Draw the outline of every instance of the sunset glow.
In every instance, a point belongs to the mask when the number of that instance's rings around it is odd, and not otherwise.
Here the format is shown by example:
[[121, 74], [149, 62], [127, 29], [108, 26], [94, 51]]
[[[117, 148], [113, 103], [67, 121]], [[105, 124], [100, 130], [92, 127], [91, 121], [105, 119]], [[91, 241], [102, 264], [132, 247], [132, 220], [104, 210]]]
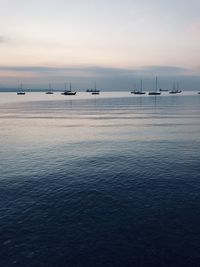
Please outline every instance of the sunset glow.
[[[135, 70], [139, 71], [141, 76], [146, 77], [146, 68], [169, 68], [185, 69], [182, 73], [164, 71], [161, 76], [192, 76], [199, 77], [200, 31], [200, 25], [199, 12], [200, 4], [198, 0], [186, 1], [151, 1], [127, 1], [91, 1], [87, 0], [69, 1], [58, 0], [28, 1], [22, 0], [1, 2], [0, 50], [1, 60], [1, 77], [3, 85], [10, 78], [14, 83], [18, 77], [22, 79], [30, 78], [30, 84], [42, 84], [48, 76], [45, 71], [36, 72], [37, 68], [54, 68], [54, 74], [53, 79], [57, 82], [63, 78], [77, 77], [77, 80], [83, 76], [93, 80], [95, 76], [99, 77], [99, 73], [95, 71], [91, 74], [86, 68], [112, 68], [115, 73], [116, 69], [132, 70], [132, 76]], [[24, 67], [24, 70], [10, 70], [14, 67]], [[67, 70], [71, 68], [75, 71], [73, 73]], [[76, 70], [81, 68], [82, 75]], [[156, 72], [152, 71], [151, 75], [156, 76]], [[60, 68], [67, 68], [62, 72]], [[35, 70], [30, 71], [31, 66]], [[27, 73], [25, 67], [29, 68]]]

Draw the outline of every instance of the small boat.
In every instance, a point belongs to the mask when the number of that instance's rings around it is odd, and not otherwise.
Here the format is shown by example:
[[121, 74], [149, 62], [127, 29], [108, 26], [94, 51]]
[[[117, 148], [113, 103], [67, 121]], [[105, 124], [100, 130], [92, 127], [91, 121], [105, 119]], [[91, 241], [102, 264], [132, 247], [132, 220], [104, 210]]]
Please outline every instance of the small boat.
[[98, 89], [96, 89], [96, 83], [95, 81], [95, 85], [94, 89], [87, 89], [86, 92], [88, 92], [92, 94], [93, 95], [99, 95], [100, 94], [100, 90]]
[[160, 87], [159, 91], [162, 92], [168, 92], [170, 90], [166, 89], [161, 89]]
[[146, 92], [136, 91], [131, 91], [131, 94], [139, 95], [143, 95], [147, 93]]
[[95, 95], [99, 95], [100, 93], [98, 90], [96, 91], [94, 91], [90, 94]]
[[158, 95], [161, 95], [161, 92], [158, 92], [157, 89], [157, 83], [158, 85], [157, 76], [156, 78], [156, 91], [149, 92], [148, 95], [156, 95], [154, 96]]
[[131, 91], [131, 94], [139, 95], [143, 95], [147, 93], [143, 91], [142, 90], [142, 86], [143, 88], [142, 83], [142, 79], [141, 82], [141, 89], [140, 90], [136, 90], [136, 89], [133, 91]]
[[100, 92], [100, 90], [96, 89], [97, 90], [95, 91], [95, 89], [87, 89], [86, 92], [92, 93], [93, 92]]
[[17, 95], [25, 95], [25, 94], [24, 90], [23, 92], [17, 92]]
[[159, 92], [149, 92], [148, 95], [161, 95], [161, 93]]
[[179, 90], [173, 90], [168, 93], [170, 94], [174, 94], [181, 93], [183, 91]]
[[22, 82], [21, 84], [20, 88], [21, 87], [20, 91], [17, 92], [17, 95], [25, 95], [25, 91], [23, 89]]
[[178, 93], [177, 90], [173, 90], [168, 93], [170, 94], [177, 94]]
[[197, 93], [200, 94], [200, 92]]
[[70, 84], [70, 88], [68, 91], [66, 88], [66, 82], [65, 85], [65, 89], [63, 93], [60, 94], [65, 95], [76, 95], [77, 91], [72, 91], [71, 86], [71, 81]]
[[51, 84], [49, 84], [49, 90], [45, 93], [48, 94], [54, 94], [53, 90], [52, 92]]
[[99, 95], [100, 94], [100, 90], [97, 90], [96, 87], [96, 81], [95, 83], [95, 87], [92, 91], [91, 94], [94, 95]]

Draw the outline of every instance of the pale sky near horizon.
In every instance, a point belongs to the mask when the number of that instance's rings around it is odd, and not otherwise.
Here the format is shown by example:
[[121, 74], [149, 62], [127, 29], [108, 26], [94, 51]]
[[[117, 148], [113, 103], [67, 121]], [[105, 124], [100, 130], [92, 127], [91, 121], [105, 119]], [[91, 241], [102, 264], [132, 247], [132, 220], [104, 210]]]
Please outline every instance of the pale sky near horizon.
[[0, 0], [1, 7], [0, 12], [1, 21], [0, 28], [0, 77], [3, 82], [8, 81], [16, 82], [21, 78], [33, 84], [43, 83], [50, 77], [56, 81], [62, 80], [66, 77], [73, 77], [79, 81], [81, 77], [94, 79], [95, 76], [99, 77], [108, 74], [114, 77], [123, 74], [129, 75], [131, 70], [139, 76], [145, 77], [149, 75], [176, 76], [193, 77], [200, 77], [200, 0], [194, 0], [122, 0], [77, 0], [71, 1], [65, 0], [8, 0], [4, 1]]

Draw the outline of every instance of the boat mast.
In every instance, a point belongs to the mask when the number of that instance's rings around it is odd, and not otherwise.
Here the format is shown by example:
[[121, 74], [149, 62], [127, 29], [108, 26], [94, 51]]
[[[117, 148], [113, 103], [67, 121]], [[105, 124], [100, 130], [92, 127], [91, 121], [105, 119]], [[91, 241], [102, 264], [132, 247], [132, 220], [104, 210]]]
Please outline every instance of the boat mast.
[[179, 82], [177, 80], [177, 89], [179, 92]]
[[142, 78], [141, 80], [141, 93], [142, 91], [143, 83], [142, 82]]
[[173, 91], [177, 90], [176, 89], [175, 82], [173, 82]]
[[158, 85], [157, 87], [158, 83], [158, 80], [156, 75], [156, 91], [157, 93], [157, 89]]

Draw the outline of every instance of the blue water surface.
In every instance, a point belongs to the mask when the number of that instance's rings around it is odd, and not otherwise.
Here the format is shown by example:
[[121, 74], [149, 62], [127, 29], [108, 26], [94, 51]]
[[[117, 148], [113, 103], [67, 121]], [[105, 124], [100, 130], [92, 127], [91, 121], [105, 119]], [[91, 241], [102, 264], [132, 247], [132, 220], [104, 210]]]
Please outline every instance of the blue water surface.
[[30, 101], [32, 100], [3, 103], [0, 108], [0, 236], [0, 267], [16, 266], [23, 267], [109, 266], [200, 266], [200, 134], [200, 96], [192, 96], [129, 97], [113, 98], [73, 99]]

